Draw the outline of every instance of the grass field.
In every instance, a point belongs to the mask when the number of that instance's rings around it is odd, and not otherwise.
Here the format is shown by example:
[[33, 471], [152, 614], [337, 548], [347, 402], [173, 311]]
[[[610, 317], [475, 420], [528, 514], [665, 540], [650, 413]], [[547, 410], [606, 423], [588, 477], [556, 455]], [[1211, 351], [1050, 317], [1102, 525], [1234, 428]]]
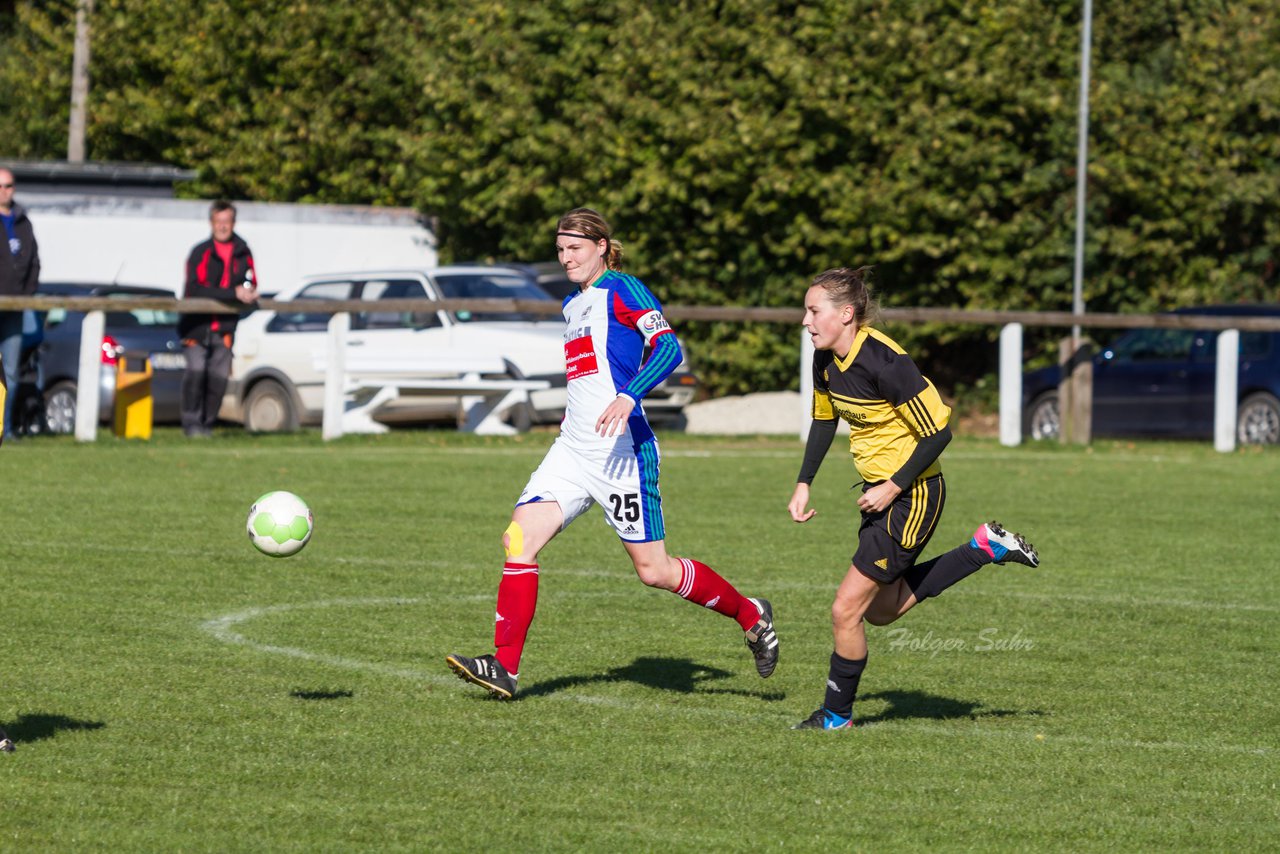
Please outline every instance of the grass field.
[[[953, 546], [990, 517], [1026, 534], [1042, 553], [1043, 568], [989, 567], [891, 626], [870, 629], [871, 658], [855, 713], [864, 726], [840, 735], [789, 730], [820, 703], [830, 648], [828, 604], [852, 551], [852, 464], [834, 448], [813, 490], [818, 517], [800, 527], [785, 512], [802, 450], [797, 440], [666, 437], [663, 479], [670, 550], [711, 563], [743, 590], [772, 599], [782, 646], [778, 673], [761, 682], [734, 623], [637, 582], [619, 545], [593, 512], [543, 552], [540, 598], [516, 703], [495, 703], [447, 673], [444, 654], [489, 652], [502, 532], [517, 491], [551, 439], [540, 433], [506, 440], [416, 431], [323, 444], [316, 435], [251, 438], [233, 432], [196, 444], [163, 430], [150, 442], [30, 440], [0, 450], [4, 505], [0, 720], [19, 748], [0, 758], [0, 851], [253, 851], [378, 850], [434, 851], [1275, 850], [1280, 819], [1280, 632], [1280, 451], [1214, 452], [1207, 444], [1101, 443], [1090, 449], [1004, 448], [991, 441], [957, 439], [944, 457], [950, 500], [929, 555]], [[275, 561], [251, 550], [243, 516], [257, 494], [281, 487], [308, 498], [318, 518], [313, 542], [297, 557]]]

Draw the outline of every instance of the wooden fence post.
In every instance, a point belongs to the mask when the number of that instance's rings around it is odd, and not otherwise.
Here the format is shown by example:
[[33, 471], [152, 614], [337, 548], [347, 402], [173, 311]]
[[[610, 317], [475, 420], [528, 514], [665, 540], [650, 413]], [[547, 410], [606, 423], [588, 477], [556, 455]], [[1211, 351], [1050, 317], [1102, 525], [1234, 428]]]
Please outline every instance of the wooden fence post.
[[103, 354], [102, 347], [105, 328], [105, 314], [100, 309], [86, 312], [82, 322], [77, 384], [76, 418], [74, 428], [75, 438], [81, 442], [91, 442], [96, 440], [99, 419], [100, 399], [100, 381]]
[[1000, 443], [1005, 446], [1018, 446], [1022, 440], [1022, 392], [1023, 326], [1017, 322], [1003, 326], [999, 335], [999, 433]]
[[346, 312], [337, 312], [332, 315], [329, 322], [326, 343], [326, 371], [323, 402], [322, 423], [322, 438], [326, 441], [343, 436], [343, 414], [345, 407], [346, 349], [347, 339], [350, 327], [350, 314]]
[[1238, 330], [1224, 330], [1219, 334], [1216, 344], [1214, 443], [1215, 451], [1230, 452], [1235, 450], [1238, 412], [1238, 373], [1240, 346], [1240, 334]]
[[1091, 440], [1092, 394], [1092, 345], [1083, 341], [1077, 350], [1073, 346], [1073, 338], [1067, 337], [1060, 340], [1059, 357], [1062, 373], [1059, 389], [1060, 441], [1065, 444], [1089, 444]]

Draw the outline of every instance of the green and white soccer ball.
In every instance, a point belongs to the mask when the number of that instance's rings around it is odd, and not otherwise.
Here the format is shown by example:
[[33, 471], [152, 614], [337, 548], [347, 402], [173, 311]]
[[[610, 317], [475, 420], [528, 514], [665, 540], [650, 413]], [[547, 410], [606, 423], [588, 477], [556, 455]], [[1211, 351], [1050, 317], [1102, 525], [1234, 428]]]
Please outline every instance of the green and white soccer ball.
[[274, 491], [265, 494], [255, 501], [249, 511], [247, 521], [247, 532], [252, 543], [259, 551], [273, 557], [286, 557], [297, 553], [306, 545], [312, 534], [314, 523], [313, 514], [305, 502], [295, 494], [285, 491]]

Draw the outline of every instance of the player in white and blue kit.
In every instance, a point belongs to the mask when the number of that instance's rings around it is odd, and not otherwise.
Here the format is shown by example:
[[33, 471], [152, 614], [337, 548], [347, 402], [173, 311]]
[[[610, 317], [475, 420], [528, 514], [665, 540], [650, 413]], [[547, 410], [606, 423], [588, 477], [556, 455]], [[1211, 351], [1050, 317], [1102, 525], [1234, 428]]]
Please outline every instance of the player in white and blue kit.
[[621, 250], [601, 215], [583, 207], [564, 215], [557, 226], [556, 245], [559, 262], [581, 291], [566, 298], [563, 307], [568, 401], [560, 435], [521, 493], [503, 539], [506, 561], [498, 591], [494, 654], [473, 658], [451, 654], [445, 661], [460, 677], [505, 700], [514, 696], [520, 659], [536, 605], [540, 550], [557, 534], [593, 505], [600, 505], [645, 585], [666, 589], [739, 622], [762, 678], [772, 674], [779, 654], [769, 600], [745, 597], [711, 568], [695, 560], [668, 556], [659, 483], [660, 449], [642, 408], [642, 399], [681, 363], [681, 348], [654, 294], [639, 280], [620, 271]]

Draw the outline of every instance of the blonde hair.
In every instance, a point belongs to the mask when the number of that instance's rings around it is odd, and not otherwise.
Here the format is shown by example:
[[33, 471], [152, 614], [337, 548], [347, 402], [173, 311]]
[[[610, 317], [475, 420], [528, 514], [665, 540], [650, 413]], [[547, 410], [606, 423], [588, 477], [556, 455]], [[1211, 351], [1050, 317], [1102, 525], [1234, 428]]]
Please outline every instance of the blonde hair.
[[830, 269], [819, 274], [813, 279], [811, 286], [821, 286], [830, 301], [837, 305], [851, 305], [855, 312], [855, 322], [859, 328], [873, 323], [878, 317], [879, 306], [872, 294], [870, 283], [873, 266], [867, 265], [855, 269], [846, 267]]
[[577, 208], [563, 215], [557, 225], [557, 233], [574, 233], [585, 237], [593, 242], [597, 242], [602, 239], [606, 241], [605, 263], [609, 270], [620, 270], [623, 251], [621, 243], [613, 239], [609, 225], [599, 213], [589, 208]]

